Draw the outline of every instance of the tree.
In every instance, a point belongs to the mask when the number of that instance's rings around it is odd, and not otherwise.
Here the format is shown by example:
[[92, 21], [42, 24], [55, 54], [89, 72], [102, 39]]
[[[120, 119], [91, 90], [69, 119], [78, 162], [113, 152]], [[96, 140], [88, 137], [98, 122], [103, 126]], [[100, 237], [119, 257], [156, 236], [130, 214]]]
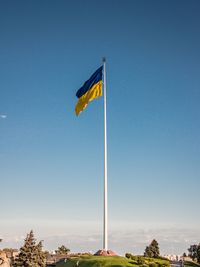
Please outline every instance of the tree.
[[197, 248], [197, 261], [200, 265], [200, 242]]
[[55, 251], [57, 253], [55, 254], [63, 255], [67, 255], [70, 251], [70, 249], [63, 245], [62, 246], [57, 248], [59, 249]]
[[190, 248], [188, 248], [189, 253], [188, 256], [192, 258], [193, 262], [195, 259], [199, 264], [200, 262], [200, 242], [197, 246], [196, 244], [190, 246]]
[[154, 239], [149, 246], [147, 246], [144, 252], [144, 256], [147, 257], [154, 258], [158, 258], [159, 256], [160, 255], [158, 242]]
[[18, 266], [29, 267], [45, 267], [45, 255], [43, 251], [42, 250], [42, 244], [41, 240], [37, 245], [34, 236], [32, 229], [29, 234], [28, 233], [24, 243], [24, 246], [20, 248], [20, 252], [18, 256], [16, 258], [14, 262], [14, 267], [20, 267]]
[[199, 246], [195, 245], [191, 245], [188, 249], [189, 253], [188, 255], [191, 259], [192, 258], [193, 261], [197, 259], [197, 247]]
[[46, 256], [45, 252], [42, 251], [42, 246], [43, 248], [42, 243], [42, 241], [40, 241], [36, 246], [36, 258], [39, 265], [39, 266], [44, 267], [42, 266], [46, 266]]
[[153, 255], [154, 257], [152, 250], [151, 252], [150, 246], [147, 246], [145, 250], [144, 255], [146, 257], [153, 258]]

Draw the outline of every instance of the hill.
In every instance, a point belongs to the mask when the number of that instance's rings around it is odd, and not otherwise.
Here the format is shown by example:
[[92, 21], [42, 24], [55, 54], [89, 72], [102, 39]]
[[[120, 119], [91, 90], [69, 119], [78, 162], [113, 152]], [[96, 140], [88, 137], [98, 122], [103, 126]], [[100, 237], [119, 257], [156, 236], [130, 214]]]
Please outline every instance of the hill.
[[165, 260], [157, 259], [153, 259], [142, 257], [135, 257], [135, 259], [129, 259], [124, 257], [116, 256], [110, 257], [94, 256], [90, 256], [84, 257], [86, 256], [82, 257], [78, 257], [72, 258], [66, 260], [62, 260], [62, 261], [56, 264], [56, 267], [106, 267], [110, 267], [108, 266], [115, 267], [169, 267], [169, 261]]

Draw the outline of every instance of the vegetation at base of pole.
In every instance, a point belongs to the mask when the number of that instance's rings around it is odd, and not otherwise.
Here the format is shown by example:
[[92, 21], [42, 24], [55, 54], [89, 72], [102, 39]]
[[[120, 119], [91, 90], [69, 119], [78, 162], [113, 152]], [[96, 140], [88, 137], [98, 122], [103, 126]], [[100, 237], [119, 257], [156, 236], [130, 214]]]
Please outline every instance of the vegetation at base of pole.
[[45, 253], [42, 250], [42, 241], [41, 241], [38, 243], [36, 243], [36, 238], [35, 240], [34, 236], [32, 229], [29, 234], [27, 234], [24, 244], [20, 249], [20, 253], [19, 254], [14, 261], [13, 266], [16, 267], [22, 266], [29, 267], [45, 267], [46, 265]]

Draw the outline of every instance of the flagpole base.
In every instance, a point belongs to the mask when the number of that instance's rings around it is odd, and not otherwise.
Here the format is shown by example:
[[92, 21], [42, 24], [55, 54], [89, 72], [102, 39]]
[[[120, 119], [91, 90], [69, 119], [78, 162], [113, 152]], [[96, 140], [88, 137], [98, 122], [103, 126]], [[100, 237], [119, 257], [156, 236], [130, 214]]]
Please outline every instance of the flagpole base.
[[96, 256], [118, 256], [116, 253], [111, 250], [105, 250], [101, 249], [103, 250], [99, 250], [93, 255]]

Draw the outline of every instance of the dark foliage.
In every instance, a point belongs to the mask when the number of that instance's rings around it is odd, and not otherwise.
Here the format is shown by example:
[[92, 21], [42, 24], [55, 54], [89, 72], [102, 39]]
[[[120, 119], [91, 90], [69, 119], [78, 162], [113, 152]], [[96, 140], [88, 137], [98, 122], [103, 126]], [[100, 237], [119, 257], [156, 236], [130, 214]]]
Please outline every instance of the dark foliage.
[[154, 239], [149, 246], [146, 247], [144, 254], [145, 257], [154, 258], [159, 258], [160, 253], [159, 248], [158, 242]]
[[20, 252], [18, 256], [16, 258], [13, 265], [15, 267], [23, 266], [24, 267], [45, 267], [45, 254], [42, 250], [42, 244], [41, 240], [37, 245], [36, 242], [33, 232], [32, 230], [27, 236], [24, 243], [24, 246], [20, 248]]
[[188, 248], [189, 254], [187, 255], [193, 259], [191, 260], [196, 260], [199, 264], [200, 262], [200, 242], [197, 246], [196, 244], [190, 246], [190, 248]]

